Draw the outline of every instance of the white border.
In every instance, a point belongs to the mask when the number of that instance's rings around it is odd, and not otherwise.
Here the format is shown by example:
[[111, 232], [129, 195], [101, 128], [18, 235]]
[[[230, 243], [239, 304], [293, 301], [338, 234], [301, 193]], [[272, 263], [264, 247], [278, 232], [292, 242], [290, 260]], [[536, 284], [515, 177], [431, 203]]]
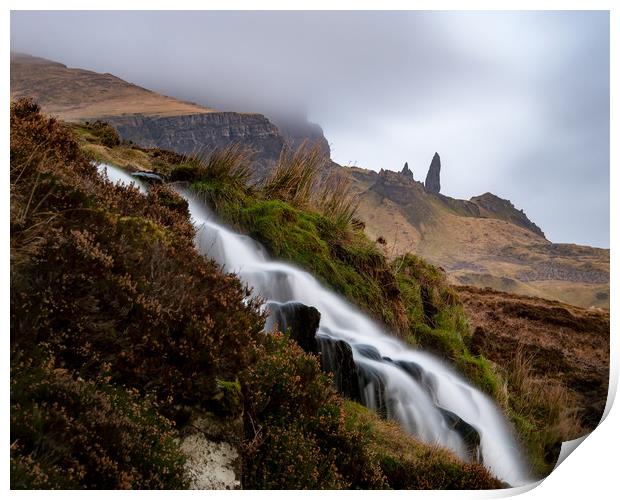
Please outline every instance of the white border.
[[[300, 10], [311, 9], [339, 10], [400, 10], [611, 10], [611, 138], [620, 138], [617, 124], [618, 108], [618, 31], [620, 15], [613, 0], [570, 1], [552, 0], [493, 1], [423, 0], [418, 1], [390, 0], [375, 2], [364, 0], [352, 1], [328, 0], [271, 1], [231, 0], [226, 1], [154, 0], [143, 2], [128, 0], [89, 0], [60, 0], [53, 3], [54, 10], [127, 10], [131, 9], [168, 10], [208, 9], [227, 10]], [[618, 203], [618, 147], [612, 140], [610, 177], [611, 201], [611, 299], [612, 321], [610, 394], [607, 410], [609, 414], [595, 431], [546, 479], [525, 494], [526, 498], [545, 499], [558, 497], [573, 498], [609, 498], [617, 494], [615, 460], [620, 439], [620, 415], [617, 407], [609, 406], [617, 389], [618, 361], [617, 322], [614, 314], [618, 311], [617, 285], [619, 277], [615, 267], [618, 239], [617, 223]], [[9, 0], [1, 12], [0, 29], [4, 50], [2, 54], [4, 75], [2, 83], [5, 100], [2, 141], [4, 156], [8, 164], [10, 87], [8, 75], [10, 44], [10, 10], [50, 10], [50, 2]], [[3, 258], [2, 275], [2, 317], [9, 321], [9, 226], [8, 221], [9, 199], [9, 170], [6, 162], [1, 175], [3, 185], [0, 194], [3, 209], [2, 230], [4, 244], [1, 249]], [[501, 498], [520, 492], [503, 490], [491, 492], [325, 492], [320, 495], [359, 496], [413, 496], [425, 498]], [[114, 492], [120, 495], [152, 495], [168, 499], [175, 495], [197, 495], [213, 497], [235, 497], [252, 495], [257, 498], [290, 498], [291, 493], [282, 491], [262, 492]], [[5, 339], [2, 402], [5, 418], [1, 434], [6, 447], [9, 443], [9, 390], [8, 386], [9, 366], [9, 328], [4, 327]], [[11, 495], [28, 498], [45, 494], [58, 499], [61, 495], [76, 498], [83, 492], [11, 492]], [[2, 463], [3, 490], [9, 490], [9, 453], [5, 447]], [[92, 492], [87, 495], [95, 497], [107, 497], [111, 492]], [[317, 492], [294, 492], [296, 496], [315, 496]]]

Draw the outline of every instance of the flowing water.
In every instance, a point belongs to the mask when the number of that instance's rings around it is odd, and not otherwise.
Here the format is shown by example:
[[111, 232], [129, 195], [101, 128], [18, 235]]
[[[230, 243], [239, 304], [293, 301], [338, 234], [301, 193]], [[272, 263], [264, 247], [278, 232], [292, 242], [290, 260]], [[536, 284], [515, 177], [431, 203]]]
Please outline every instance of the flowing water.
[[[472, 386], [436, 357], [401, 342], [359, 310], [322, 285], [308, 273], [290, 264], [271, 260], [260, 244], [249, 237], [236, 233], [216, 222], [210, 210], [188, 189], [175, 186], [176, 191], [187, 200], [196, 232], [195, 244], [200, 253], [215, 260], [228, 272], [236, 273], [241, 280], [267, 301], [266, 305], [272, 313], [267, 321], [266, 330], [271, 328], [283, 311], [297, 303], [316, 307], [321, 315], [317, 336], [328, 366], [333, 353], [329, 347], [342, 340], [351, 346], [354, 362], [358, 370], [361, 400], [365, 405], [397, 421], [410, 433], [425, 442], [449, 448], [463, 459], [480, 461], [497, 477], [515, 487], [531, 482], [515, 439], [502, 413], [490, 398]], [[106, 169], [110, 179], [126, 183], [134, 183], [144, 189], [137, 180], [116, 167], [100, 166], [100, 170]]]

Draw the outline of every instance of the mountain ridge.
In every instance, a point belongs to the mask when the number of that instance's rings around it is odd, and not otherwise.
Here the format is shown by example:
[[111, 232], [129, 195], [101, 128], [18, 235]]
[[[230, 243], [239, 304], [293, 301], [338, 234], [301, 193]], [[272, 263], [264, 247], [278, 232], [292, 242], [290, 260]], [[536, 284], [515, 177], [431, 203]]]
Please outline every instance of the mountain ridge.
[[[407, 252], [414, 252], [445, 269], [454, 284], [490, 286], [502, 291], [564, 301], [581, 306], [609, 307], [609, 250], [575, 245], [575, 251], [548, 241], [540, 228], [509, 201], [488, 192], [467, 200], [454, 199], [440, 193], [440, 157], [436, 152], [425, 183], [414, 180], [410, 173], [384, 170], [378, 172], [357, 167], [343, 167], [330, 161], [330, 169], [337, 169], [351, 180], [351, 188], [359, 199], [358, 218], [364, 222], [369, 237], [385, 242], [382, 249], [388, 258]], [[329, 159], [329, 145], [319, 126], [298, 120], [291, 123], [279, 119], [279, 126], [263, 115], [220, 111], [164, 96], [124, 81], [112, 75], [71, 68], [59, 63], [21, 54], [11, 54], [11, 99], [30, 95], [38, 101], [43, 110], [67, 121], [105, 120], [117, 129], [121, 138], [146, 147], [158, 147], [184, 154], [190, 154], [238, 142], [257, 151], [255, 179], [265, 178], [274, 166], [285, 144], [299, 145], [306, 139], [318, 142], [325, 157]]]

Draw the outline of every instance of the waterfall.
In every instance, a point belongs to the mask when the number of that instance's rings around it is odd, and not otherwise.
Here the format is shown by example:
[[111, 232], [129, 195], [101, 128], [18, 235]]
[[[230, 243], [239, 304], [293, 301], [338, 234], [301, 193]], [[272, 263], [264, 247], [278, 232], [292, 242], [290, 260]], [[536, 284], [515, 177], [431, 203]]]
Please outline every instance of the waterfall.
[[[422, 441], [448, 448], [464, 460], [479, 460], [497, 477], [513, 486], [521, 486], [533, 481], [526, 468], [518, 445], [504, 416], [492, 399], [475, 388], [438, 358], [408, 345], [396, 338], [362, 312], [322, 285], [308, 273], [290, 264], [272, 260], [259, 243], [249, 237], [236, 233], [216, 222], [210, 210], [187, 188], [174, 186], [177, 192], [187, 200], [192, 221], [196, 228], [195, 244], [200, 253], [218, 262], [225, 271], [234, 273], [258, 295], [265, 299], [270, 310], [277, 311], [294, 303], [317, 307], [321, 315], [317, 337], [323, 349], [324, 362], [330, 363], [330, 347], [343, 340], [350, 346], [359, 377], [361, 399], [365, 405], [399, 422], [402, 427]], [[135, 179], [113, 166], [99, 166], [100, 171], [106, 169], [109, 177], [125, 183], [141, 184]], [[272, 313], [266, 324], [267, 331], [275, 323]]]

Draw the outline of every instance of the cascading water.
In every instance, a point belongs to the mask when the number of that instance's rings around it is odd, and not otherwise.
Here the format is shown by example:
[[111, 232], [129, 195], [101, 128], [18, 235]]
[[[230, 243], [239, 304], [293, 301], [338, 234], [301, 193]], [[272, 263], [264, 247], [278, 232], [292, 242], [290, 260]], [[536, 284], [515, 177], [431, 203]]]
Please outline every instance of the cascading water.
[[[398, 422], [413, 435], [426, 442], [449, 448], [465, 460], [478, 459], [497, 477], [513, 486], [524, 485], [532, 481], [525, 468], [519, 448], [503, 415], [490, 398], [471, 386], [461, 377], [434, 356], [412, 348], [390, 335], [379, 325], [334, 293], [325, 288], [309, 274], [289, 264], [271, 260], [260, 244], [248, 237], [234, 232], [217, 223], [208, 208], [188, 189], [174, 186], [178, 193], [188, 201], [190, 214], [196, 229], [196, 245], [199, 252], [217, 261], [228, 272], [236, 273], [254, 292], [265, 299], [271, 311], [281, 311], [295, 302], [316, 307], [321, 315], [317, 336], [323, 349], [324, 360], [329, 365], [329, 346], [341, 340], [350, 345], [359, 376], [361, 399], [366, 406], [381, 411]], [[100, 170], [106, 169], [110, 179], [141, 185], [135, 179], [115, 167], [99, 166]], [[274, 325], [276, 314], [271, 314], [266, 326], [267, 331]]]

